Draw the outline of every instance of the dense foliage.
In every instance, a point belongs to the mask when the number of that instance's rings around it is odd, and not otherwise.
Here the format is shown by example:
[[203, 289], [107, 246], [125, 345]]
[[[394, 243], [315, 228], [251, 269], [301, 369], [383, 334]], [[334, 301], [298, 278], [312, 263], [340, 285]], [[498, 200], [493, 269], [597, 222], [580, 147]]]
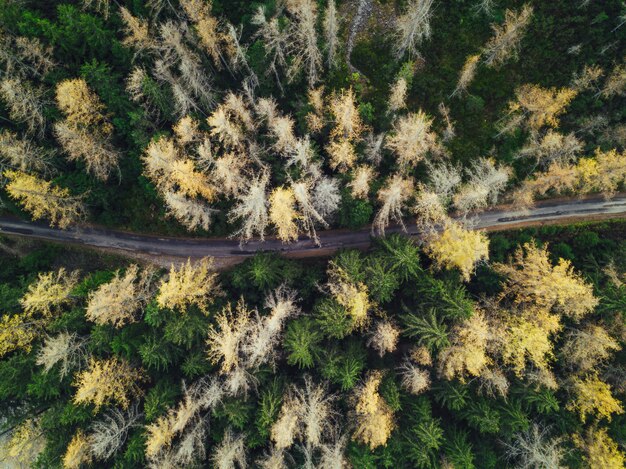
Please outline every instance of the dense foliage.
[[623, 468], [626, 428], [624, 363], [626, 284], [624, 222], [564, 227], [550, 227], [491, 235], [491, 265], [482, 264], [471, 281], [464, 284], [459, 270], [439, 271], [411, 240], [396, 235], [379, 240], [369, 252], [342, 251], [329, 260], [298, 262], [260, 253], [230, 271], [215, 275], [210, 263], [182, 264], [169, 273], [112, 260], [105, 270], [93, 270], [93, 258], [45, 246], [35, 251], [7, 240], [2, 242], [0, 304], [4, 320], [0, 327], [0, 414], [4, 431], [0, 453], [7, 460], [42, 467], [245, 467], [399, 467], [438, 468], [564, 467]]

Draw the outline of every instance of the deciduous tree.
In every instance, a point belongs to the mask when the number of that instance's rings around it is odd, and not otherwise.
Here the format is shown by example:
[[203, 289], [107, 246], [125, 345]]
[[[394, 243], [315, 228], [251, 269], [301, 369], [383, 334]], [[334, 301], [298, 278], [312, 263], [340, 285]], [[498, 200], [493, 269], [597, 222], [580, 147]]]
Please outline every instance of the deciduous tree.
[[278, 187], [271, 194], [269, 200], [270, 205], [269, 216], [270, 221], [274, 224], [277, 230], [277, 235], [280, 240], [284, 242], [288, 242], [297, 240], [299, 231], [296, 221], [300, 219], [300, 216], [296, 210], [296, 199], [292, 188]]
[[396, 154], [399, 165], [405, 168], [422, 160], [429, 151], [439, 152], [439, 147], [436, 134], [431, 128], [433, 119], [420, 110], [419, 112], [400, 117], [394, 124], [392, 134], [386, 138], [386, 147], [390, 149]]
[[409, 0], [403, 14], [397, 18], [396, 27], [398, 39], [396, 45], [396, 57], [401, 58], [408, 50], [409, 56], [419, 55], [418, 46], [425, 40], [431, 36], [431, 27], [430, 23], [432, 15], [432, 10], [433, 0]]
[[387, 180], [385, 185], [379, 191], [377, 195], [378, 200], [382, 205], [375, 216], [372, 228], [383, 234], [391, 219], [393, 219], [402, 225], [403, 212], [403, 208], [411, 197], [414, 190], [414, 184], [412, 178], [404, 178], [401, 174], [396, 174]]
[[502, 25], [492, 24], [493, 36], [484, 47], [481, 54], [486, 65], [494, 68], [498, 68], [511, 58], [517, 58], [520, 48], [520, 44], [531, 21], [533, 13], [533, 9], [530, 5], [526, 4], [519, 12], [507, 9], [505, 13], [505, 20]]
[[189, 306], [194, 305], [204, 311], [208, 306], [221, 292], [213, 266], [213, 259], [207, 257], [193, 264], [190, 259], [177, 268], [172, 264], [168, 276], [161, 281], [156, 299], [158, 305], [163, 308], [175, 309], [184, 313]]
[[85, 210], [81, 199], [70, 195], [68, 189], [56, 187], [52, 183], [20, 171], [6, 170], [3, 174], [9, 181], [5, 187], [8, 194], [22, 205], [24, 209], [30, 213], [35, 220], [43, 218], [49, 219], [51, 225], [55, 225], [62, 229], [81, 219]]
[[579, 414], [580, 419], [584, 423], [589, 415], [595, 415], [600, 418], [604, 417], [610, 421], [613, 414], [623, 414], [624, 410], [619, 400], [614, 397], [611, 393], [611, 387], [602, 381], [595, 375], [591, 375], [584, 377], [573, 377], [570, 384], [573, 395], [573, 399], [569, 401], [567, 408]]
[[353, 435], [353, 439], [369, 446], [372, 450], [378, 447], [386, 444], [395, 426], [393, 413], [387, 404], [379, 393], [379, 389], [382, 379], [382, 373], [375, 371], [370, 373], [363, 384], [357, 388], [353, 397], [354, 405], [354, 418], [356, 427]]
[[24, 310], [28, 315], [39, 314], [45, 317], [49, 317], [61, 306], [69, 302], [71, 293], [78, 281], [78, 271], [68, 272], [62, 267], [57, 272], [40, 273], [36, 281], [30, 284], [27, 291], [20, 301]]

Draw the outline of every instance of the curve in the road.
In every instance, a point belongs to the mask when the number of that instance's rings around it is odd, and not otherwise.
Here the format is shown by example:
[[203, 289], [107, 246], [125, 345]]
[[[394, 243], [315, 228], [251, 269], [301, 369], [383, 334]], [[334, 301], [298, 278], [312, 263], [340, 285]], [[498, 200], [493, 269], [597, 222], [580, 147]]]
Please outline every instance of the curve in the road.
[[[369, 228], [356, 231], [340, 230], [328, 230], [319, 233], [320, 245], [315, 244], [311, 239], [302, 239], [290, 244], [284, 244], [274, 238], [269, 238], [263, 241], [257, 240], [241, 245], [237, 240], [229, 239], [168, 238], [137, 234], [84, 226], [61, 230], [52, 228], [40, 223], [27, 222], [4, 217], [0, 219], [0, 234], [29, 237], [52, 241], [141, 253], [151, 256], [162, 256], [184, 258], [199, 258], [207, 256], [219, 258], [240, 258], [249, 256], [259, 251], [273, 251], [296, 256], [312, 256], [325, 254], [340, 248], [362, 248], [370, 244], [372, 234]], [[626, 217], [626, 194], [621, 194], [609, 200], [597, 197], [584, 199], [570, 199], [544, 202], [529, 210], [499, 209], [482, 212], [469, 221], [475, 229], [502, 229], [540, 223], [554, 223], [560, 220], [571, 222], [600, 216], [617, 218]], [[415, 226], [407, 226], [406, 234], [413, 236], [420, 235]], [[387, 233], [403, 231], [400, 226], [388, 228]]]

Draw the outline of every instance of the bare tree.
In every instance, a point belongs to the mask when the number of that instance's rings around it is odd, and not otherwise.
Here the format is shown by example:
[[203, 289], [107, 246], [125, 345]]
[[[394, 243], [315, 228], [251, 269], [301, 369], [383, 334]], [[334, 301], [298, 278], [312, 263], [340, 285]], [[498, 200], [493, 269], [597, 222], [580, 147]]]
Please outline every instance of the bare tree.
[[238, 196], [236, 204], [229, 213], [230, 220], [241, 220], [242, 227], [233, 235], [239, 236], [241, 242], [245, 242], [251, 239], [256, 231], [263, 241], [265, 230], [269, 222], [267, 188], [269, 181], [269, 174], [264, 172], [250, 183], [248, 189]]
[[341, 201], [339, 183], [337, 179], [326, 176], [321, 176], [323, 177], [317, 178], [315, 186], [313, 190], [313, 198], [312, 202], [315, 209], [325, 220], [332, 216], [338, 209]]
[[396, 57], [401, 58], [408, 51], [409, 55], [419, 55], [417, 48], [422, 42], [431, 36], [431, 28], [430, 23], [432, 15], [432, 10], [433, 0], [409, 0], [406, 7], [404, 14], [397, 19], [396, 29], [398, 36], [398, 41], [396, 45]]
[[301, 70], [304, 70], [310, 87], [313, 87], [318, 80], [322, 65], [322, 56], [317, 45], [318, 41], [316, 28], [317, 18], [317, 3], [313, 0], [287, 0], [287, 9], [293, 18], [288, 30], [290, 41], [287, 45], [289, 54], [291, 57], [291, 63], [288, 70], [288, 77], [290, 81], [294, 79]]
[[131, 406], [124, 412], [116, 408], [112, 408], [104, 415], [103, 419], [95, 422], [91, 426], [91, 431], [89, 438], [91, 445], [91, 452], [96, 459], [105, 460], [110, 458], [121, 448], [125, 441], [129, 430], [134, 426], [141, 416], [138, 410], [137, 404]]
[[8, 77], [4, 79], [0, 82], [0, 96], [6, 103], [9, 111], [9, 115], [11, 119], [18, 123], [24, 124], [29, 134], [41, 137], [44, 133], [45, 129], [45, 119], [43, 114], [43, 110], [45, 102], [43, 98], [44, 92], [42, 88], [38, 88], [34, 86], [26, 80]]
[[259, 28], [254, 37], [259, 37], [262, 39], [267, 58], [269, 58], [269, 66], [266, 72], [268, 74], [273, 73], [277, 81], [280, 87], [280, 82], [279, 69], [287, 69], [287, 51], [289, 40], [288, 34], [286, 30], [281, 30], [278, 18], [275, 16], [268, 20], [266, 16], [265, 8], [260, 5], [252, 18], [251, 23]]
[[60, 378], [63, 379], [72, 370], [80, 367], [86, 364], [87, 358], [85, 347], [85, 340], [81, 338], [75, 333], [61, 332], [54, 337], [50, 336], [46, 338], [42, 347], [38, 353], [36, 363], [44, 367], [44, 372], [49, 372], [57, 363], [61, 364], [59, 371]]
[[389, 225], [391, 218], [403, 225], [403, 211], [405, 204], [411, 197], [414, 190], [414, 181], [410, 178], [405, 178], [399, 174], [395, 174], [388, 179], [385, 184], [378, 192], [378, 200], [383, 204], [375, 216], [372, 226], [372, 230], [376, 230], [380, 233], [384, 235], [385, 228]]
[[547, 429], [543, 429], [534, 422], [530, 429], [523, 433], [517, 433], [511, 443], [504, 443], [507, 457], [516, 461], [517, 468], [526, 469], [533, 469], [539, 467], [549, 469], [559, 469], [563, 467], [561, 462], [565, 455], [565, 451], [561, 446], [562, 442], [562, 438], [549, 438]]
[[457, 96], [467, 91], [467, 89], [473, 80], [475, 76], [479, 64], [480, 56], [481, 55], [478, 54], [474, 55], [468, 56], [460, 73], [455, 90], [453, 92], [450, 96], [451, 97]]
[[18, 135], [7, 130], [4, 130], [0, 132], [0, 167], [5, 165], [18, 170], [27, 172], [34, 171], [46, 175], [53, 171], [52, 165], [50, 160], [52, 155], [50, 151], [36, 145], [29, 140], [18, 137]]
[[326, 43], [327, 62], [329, 70], [335, 65], [338, 45], [338, 33], [340, 20], [336, 6], [335, 0], [328, 0], [326, 9], [324, 15], [323, 26]]
[[234, 469], [238, 466], [240, 468], [246, 468], [246, 459], [244, 439], [243, 435], [237, 435], [233, 434], [232, 429], [228, 428], [226, 431], [222, 440], [212, 456], [211, 459], [216, 468], [217, 469]]

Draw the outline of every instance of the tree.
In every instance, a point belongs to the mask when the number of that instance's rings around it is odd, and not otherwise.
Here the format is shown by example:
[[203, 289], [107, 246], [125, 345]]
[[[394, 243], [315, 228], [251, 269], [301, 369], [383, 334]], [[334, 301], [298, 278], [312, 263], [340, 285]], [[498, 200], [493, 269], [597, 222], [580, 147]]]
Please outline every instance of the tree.
[[288, 71], [289, 82], [293, 80], [302, 69], [305, 72], [309, 86], [313, 87], [318, 80], [322, 65], [322, 56], [317, 45], [318, 41], [316, 25], [317, 21], [317, 3], [313, 0], [289, 0], [286, 5], [289, 12], [293, 18], [288, 28], [288, 35], [290, 40], [287, 44], [288, 52], [291, 57], [291, 62]]
[[352, 197], [362, 199], [366, 199], [368, 196], [371, 181], [372, 181], [374, 174], [372, 166], [362, 165], [355, 168], [352, 181], [349, 184]]
[[552, 267], [548, 255], [547, 246], [540, 248], [533, 243], [526, 243], [517, 250], [512, 265], [497, 264], [493, 265], [496, 271], [508, 277], [505, 286], [505, 293], [512, 296], [515, 303], [536, 305], [540, 308], [554, 309], [577, 320], [590, 313], [598, 303], [598, 299], [593, 296], [593, 286], [587, 283], [572, 269], [570, 261], [561, 258], [556, 266]]
[[234, 435], [231, 428], [228, 427], [221, 442], [215, 451], [211, 458], [214, 465], [217, 469], [234, 469], [238, 467], [242, 468], [246, 467], [246, 459], [244, 439], [244, 435]]
[[220, 371], [223, 375], [242, 366], [241, 359], [241, 348], [246, 334], [251, 332], [250, 324], [252, 311], [248, 309], [242, 299], [237, 304], [234, 311], [230, 303], [216, 316], [216, 326], [210, 326], [207, 340], [208, 354], [211, 361], [216, 364], [220, 363]]
[[286, 69], [288, 65], [287, 64], [288, 31], [280, 26], [279, 19], [275, 16], [268, 20], [266, 16], [265, 6], [259, 6], [252, 18], [251, 23], [259, 28], [253, 37], [258, 37], [262, 38], [266, 58], [269, 58], [266, 74], [273, 73], [280, 87], [280, 79], [278, 71], [279, 68]]
[[595, 152], [595, 158], [584, 158], [580, 159], [576, 167], [580, 180], [581, 192], [587, 193], [598, 190], [607, 196], [613, 195], [617, 190], [620, 184], [626, 181], [626, 151], [619, 153], [614, 149], [604, 152], [598, 148]]
[[396, 46], [396, 57], [400, 58], [408, 51], [409, 55], [419, 55], [417, 48], [423, 41], [431, 36], [431, 29], [430, 22], [432, 15], [432, 10], [433, 0], [410, 0], [407, 5], [404, 14], [397, 19], [396, 27], [398, 38]]
[[369, 299], [367, 286], [360, 282], [354, 282], [346, 271], [332, 261], [331, 261], [327, 272], [328, 276], [328, 289], [335, 300], [346, 309], [347, 314], [351, 317], [354, 328], [365, 326], [369, 319], [368, 314], [371, 307], [373, 306]]
[[565, 451], [561, 446], [562, 442], [562, 438], [549, 438], [547, 430], [540, 427], [535, 422], [530, 429], [522, 433], [516, 433], [511, 443], [505, 443], [507, 457], [516, 461], [517, 465], [520, 469], [532, 469], [540, 467], [551, 468], [557, 468], [562, 467], [561, 461], [565, 458]]
[[414, 190], [414, 184], [412, 178], [405, 178], [400, 174], [395, 174], [387, 180], [385, 185], [379, 191], [377, 195], [378, 201], [383, 204], [375, 216], [372, 226], [372, 230], [376, 230], [380, 233], [384, 235], [385, 228], [389, 225], [391, 219], [393, 219], [402, 225], [403, 211], [404, 206], [410, 198]]
[[66, 228], [80, 219], [85, 211], [84, 206], [80, 198], [71, 196], [67, 189], [54, 186], [51, 182], [46, 181], [20, 171], [5, 170], [3, 174], [8, 180], [5, 189], [10, 196], [22, 204], [25, 210], [31, 213], [33, 219], [48, 218], [51, 225], [55, 225], [61, 228]]
[[365, 127], [361, 119], [359, 111], [356, 105], [353, 89], [352, 88], [333, 94], [330, 98], [329, 109], [336, 123], [331, 131], [331, 142], [326, 148], [331, 157], [331, 166], [334, 170], [338, 168], [342, 172], [353, 166], [356, 160], [356, 154], [353, 146], [364, 131]]
[[624, 410], [619, 400], [613, 397], [611, 393], [611, 387], [592, 374], [582, 378], [577, 377], [573, 377], [570, 384], [573, 395], [573, 399], [566, 405], [567, 409], [578, 413], [580, 418], [584, 424], [589, 414], [594, 414], [600, 418], [605, 417], [609, 422], [613, 414], [623, 414]]
[[487, 260], [489, 255], [488, 247], [490, 242], [483, 233], [478, 231], [471, 231], [464, 228], [458, 222], [449, 222], [441, 234], [433, 234], [429, 239], [426, 246], [426, 250], [439, 268], [458, 268], [464, 280], [469, 281], [477, 263], [483, 260]]
[[335, 0], [329, 0], [324, 14], [323, 27], [325, 37], [328, 69], [332, 68], [335, 64], [338, 45], [338, 35], [340, 20], [337, 10]]
[[36, 145], [24, 138], [20, 138], [14, 133], [7, 130], [0, 131], [0, 160], [12, 168], [27, 173], [31, 171], [45, 174], [52, 172], [52, 168], [50, 160], [51, 153], [43, 148]]
[[71, 293], [78, 281], [78, 271], [74, 271], [69, 273], [62, 267], [57, 272], [40, 273], [36, 282], [30, 284], [26, 293], [20, 301], [25, 313], [29, 316], [38, 313], [45, 317], [51, 317], [54, 311], [58, 310], [59, 307], [69, 302]]
[[91, 453], [91, 447], [89, 439], [83, 432], [82, 430], [78, 430], [74, 435], [67, 448], [63, 460], [63, 467], [66, 469], [78, 469], [85, 464], [91, 464], [93, 457]]
[[382, 379], [382, 373], [375, 371], [370, 373], [363, 384], [356, 389], [353, 397], [355, 429], [353, 439], [368, 445], [372, 450], [378, 447], [386, 444], [395, 426], [393, 415], [392, 411], [379, 393], [379, 389]]
[[85, 340], [79, 337], [76, 333], [61, 332], [55, 336], [50, 336], [46, 338], [44, 343], [37, 355], [37, 364], [44, 367], [44, 372], [48, 373], [57, 363], [61, 364], [59, 372], [60, 379], [63, 379], [73, 369], [81, 367], [86, 363]]
[[460, 211], [466, 213], [475, 210], [483, 209], [490, 205], [497, 203], [499, 193], [506, 187], [509, 178], [512, 172], [510, 168], [505, 166], [496, 167], [494, 159], [488, 158], [483, 158], [473, 163], [472, 167], [467, 171], [470, 176], [469, 181], [461, 186], [453, 198], [454, 206]]
[[76, 404], [94, 404], [96, 411], [103, 405], [114, 401], [124, 409], [128, 408], [133, 397], [138, 397], [143, 393], [138, 384], [145, 380], [144, 372], [140, 369], [135, 368], [125, 361], [114, 357], [108, 359], [98, 360], [91, 357], [88, 369], [75, 375], [74, 386], [78, 387], [73, 399]]
[[408, 360], [405, 360], [400, 368], [400, 373], [402, 377], [402, 386], [410, 393], [414, 395], [418, 395], [424, 392], [429, 388], [431, 383], [430, 374], [428, 371], [420, 367]]
[[116, 408], [111, 409], [104, 417], [103, 419], [95, 422], [91, 425], [89, 437], [90, 445], [90, 451], [94, 458], [100, 460], [106, 460], [112, 457], [124, 444], [129, 431], [137, 422], [140, 417], [136, 406], [130, 406], [127, 411], [123, 412]]
[[558, 116], [565, 112], [565, 109], [578, 93], [574, 90], [569, 88], [564, 88], [558, 89], [554, 88], [546, 89], [537, 85], [525, 84], [516, 89], [516, 100], [509, 102], [509, 108], [508, 115], [503, 126], [503, 133], [515, 128], [523, 122], [530, 131], [537, 131], [543, 127], [548, 126], [556, 128], [559, 124]]
[[269, 222], [267, 192], [267, 188], [269, 181], [269, 172], [264, 172], [249, 183], [248, 189], [238, 195], [236, 204], [229, 213], [230, 220], [239, 220], [241, 223], [241, 228], [234, 234], [239, 236], [241, 242], [246, 242], [250, 240], [256, 231], [263, 242], [264, 238], [264, 233]]
[[477, 54], [468, 56], [459, 75], [456, 87], [450, 97], [458, 96], [466, 92], [469, 86], [473, 80], [476, 74], [479, 63], [480, 57], [479, 53]]
[[436, 134], [430, 129], [434, 120], [420, 110], [418, 113], [412, 113], [401, 117], [394, 123], [392, 135], [386, 139], [386, 146], [396, 154], [399, 165], [404, 168], [417, 163], [423, 159], [429, 151], [435, 152], [439, 152], [439, 147]]
[[36, 324], [26, 315], [15, 314], [11, 316], [5, 313], [0, 320], [0, 358], [13, 351], [21, 349], [26, 351], [30, 351], [32, 342], [39, 336], [39, 331]]
[[0, 441], [0, 462], [4, 463], [7, 468], [13, 468], [32, 467], [40, 454], [44, 451], [46, 444], [46, 437], [42, 430], [40, 419], [34, 418], [30, 418], [25, 420], [11, 430], [8, 435], [5, 435], [4, 441]]
[[397, 346], [400, 332], [399, 328], [392, 322], [384, 320], [377, 323], [374, 328], [368, 341], [368, 345], [378, 352], [381, 358], [384, 354], [394, 352]]
[[403, 77], [399, 77], [396, 81], [391, 87], [388, 108], [388, 112], [395, 112], [400, 110], [406, 108], [406, 100], [408, 88], [407, 81]]
[[533, 13], [533, 8], [527, 4], [518, 12], [507, 9], [505, 13], [505, 20], [503, 25], [492, 24], [493, 36], [484, 47], [481, 54], [485, 63], [488, 67], [497, 68], [501, 67], [505, 62], [511, 58], [517, 58], [519, 51], [521, 42], [530, 23]]
[[616, 95], [619, 96], [624, 96], [626, 93], [626, 65], [622, 64], [617, 64], [608, 76], [602, 89], [601, 94], [605, 99]]
[[531, 133], [530, 140], [518, 153], [517, 157], [534, 157], [538, 165], [544, 168], [548, 167], [553, 163], [566, 164], [571, 163], [583, 149], [583, 143], [572, 133], [565, 135], [550, 129], [540, 137], [538, 133]]
[[584, 438], [577, 434], [573, 436], [574, 444], [584, 451], [583, 457], [590, 469], [619, 469], [623, 468], [626, 461], [626, 456], [622, 450], [621, 452], [618, 445], [608, 434], [606, 428], [599, 428], [596, 426], [589, 426], [586, 432]]
[[43, 97], [44, 93], [43, 89], [35, 87], [28, 81], [15, 78], [5, 78], [0, 83], [0, 97], [4, 100], [8, 107], [10, 118], [14, 121], [25, 125], [29, 134], [42, 137], [45, 131], [45, 118], [43, 113], [45, 102]]
[[270, 221], [274, 224], [278, 232], [277, 234], [279, 239], [284, 242], [297, 241], [299, 230], [296, 221], [300, 219], [300, 215], [296, 210], [295, 206], [296, 200], [293, 188], [277, 187], [271, 194], [269, 200], [270, 205], [269, 216]]
[[156, 299], [158, 305], [163, 308], [176, 309], [183, 313], [193, 304], [205, 312], [208, 306], [216, 297], [221, 295], [221, 290], [217, 281], [218, 274], [213, 271], [213, 259], [206, 257], [192, 265], [191, 259], [177, 268], [172, 264], [168, 276], [161, 281]]
[[136, 321], [135, 314], [139, 308], [147, 303], [150, 298], [151, 288], [154, 272], [148, 268], [141, 271], [137, 265], [131, 264], [126, 270], [122, 277], [118, 270], [111, 281], [101, 286], [95, 291], [90, 293], [85, 314], [88, 319], [99, 324], [111, 324], [117, 328]]
[[57, 85], [56, 94], [57, 105], [66, 116], [65, 120], [55, 124], [55, 132], [59, 141], [67, 153], [70, 160], [84, 159], [87, 171], [103, 181], [107, 179], [111, 171], [118, 167], [119, 154], [112, 147], [109, 142], [113, 128], [104, 112], [104, 106], [96, 95], [88, 87], [87, 83], [82, 79], [63, 80]]
[[489, 326], [482, 312], [476, 311], [472, 316], [453, 328], [450, 335], [450, 345], [441, 351], [439, 355], [439, 374], [450, 380], [458, 377], [462, 382], [466, 375], [475, 377], [480, 376], [483, 370], [490, 362], [486, 352], [489, 338]]
[[617, 341], [609, 335], [605, 329], [598, 325], [588, 324], [582, 329], [575, 329], [567, 333], [561, 351], [561, 355], [563, 362], [571, 368], [574, 368], [584, 372], [592, 370], [609, 357], [613, 351], [618, 351], [622, 348]]

